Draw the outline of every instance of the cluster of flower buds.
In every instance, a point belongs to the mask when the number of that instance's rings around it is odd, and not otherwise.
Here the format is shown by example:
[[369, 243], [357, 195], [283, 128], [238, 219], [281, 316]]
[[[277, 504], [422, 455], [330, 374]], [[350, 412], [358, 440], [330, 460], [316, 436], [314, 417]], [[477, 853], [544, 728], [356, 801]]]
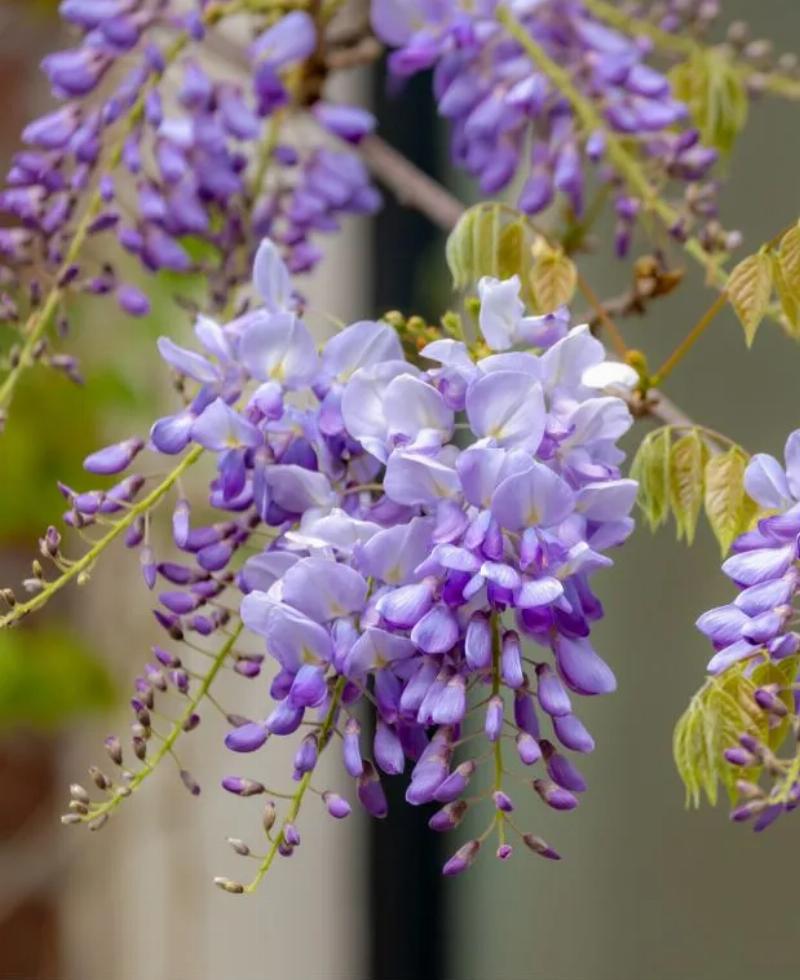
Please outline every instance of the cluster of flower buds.
[[[480, 282], [480, 354], [456, 336], [424, 346], [419, 365], [406, 360], [398, 333], [386, 322], [361, 321], [344, 328], [318, 347], [304, 322], [286, 265], [268, 240], [257, 254], [254, 277], [263, 305], [222, 326], [202, 316], [195, 325], [201, 352], [161, 339], [160, 354], [194, 391], [181, 411], [154, 423], [148, 448], [165, 455], [206, 452], [217, 460], [208, 498], [222, 519], [211, 526], [192, 527], [187, 500], [178, 499], [173, 516], [173, 539], [192, 563], [156, 562], [145, 540], [128, 540], [140, 548], [147, 583], [167, 579], [156, 617], [175, 642], [188, 631], [223, 634], [230, 657], [242, 626], [262, 640], [275, 668], [269, 687], [273, 703], [260, 719], [233, 718], [225, 744], [235, 753], [255, 753], [271, 738], [300, 734], [294, 762], [295, 802], [272, 842], [279, 853], [290, 854], [300, 843], [294, 819], [322, 751], [336, 738], [359, 802], [376, 818], [388, 812], [381, 778], [408, 773], [407, 800], [412, 805], [439, 803], [430, 827], [442, 831], [456, 828], [468, 808], [483, 800], [491, 807], [487, 832], [460, 849], [444, 868], [449, 875], [468, 868], [484, 839], [497, 828], [501, 860], [512, 853], [505, 836], [516, 803], [504, 788], [506, 746], [531, 770], [531, 787], [547, 805], [561, 811], [574, 808], [586, 783], [566, 752], [590, 753], [595, 743], [575, 712], [574, 695], [603, 695], [615, 689], [614, 675], [589, 642], [590, 625], [603, 614], [589, 580], [630, 533], [636, 483], [619, 475], [623, 454], [615, 444], [632, 424], [626, 401], [613, 392], [637, 383], [633, 369], [606, 360], [604, 348], [585, 327], [569, 328], [566, 311], [526, 317], [517, 278]], [[187, 695], [191, 681], [174, 656], [156, 648], [156, 660], [136, 682], [134, 750], [145, 754], [152, 692], [170, 686]], [[86, 465], [95, 472], [117, 473], [131, 462], [142, 442], [131, 439], [90, 456]], [[494, 764], [490, 790], [466, 798], [467, 786], [485, 759], [474, 738], [483, 739]], [[268, 791], [259, 780], [237, 772], [222, 782], [227, 791], [244, 797]], [[351, 807], [342, 795], [326, 790], [320, 796], [332, 817], [345, 817]], [[262, 657], [237, 659], [235, 668], [249, 678], [261, 673]], [[539, 837], [519, 832], [524, 844], [545, 857], [558, 856]], [[238, 605], [218, 605], [222, 589], [239, 589]], [[72, 511], [88, 517], [85, 494], [71, 494]], [[244, 542], [262, 548], [242, 561], [236, 559]], [[361, 728], [370, 713], [370, 750]], [[223, 878], [222, 887], [240, 892], [242, 886]]]
[[[752, 458], [745, 473], [745, 487], [750, 497], [770, 514], [734, 542], [731, 555], [721, 569], [741, 590], [732, 603], [704, 612], [696, 625], [712, 642], [716, 651], [709, 664], [710, 673], [719, 674], [739, 663], [749, 675], [763, 664], [774, 664], [773, 679], [755, 689], [752, 711], [760, 719], [756, 729], [766, 734], [762, 740], [751, 731], [743, 732], [738, 745], [730, 746], [725, 753], [726, 761], [745, 770], [761, 770], [772, 784], [768, 792], [746, 778], [737, 783], [741, 799], [731, 816], [740, 822], [754, 818], [757, 831], [769, 826], [781, 813], [795, 808], [800, 802], [800, 752], [797, 745], [800, 732], [800, 697], [798, 652], [800, 648], [795, 602], [800, 586], [798, 543], [800, 539], [800, 429], [789, 436], [785, 449], [785, 468], [770, 455], [758, 454]], [[776, 740], [790, 739], [794, 752], [789, 760], [780, 759], [771, 751]]]
[[[394, 0], [373, 0], [372, 23], [378, 36], [395, 49], [389, 60], [390, 71], [399, 80], [426, 68], [434, 67], [434, 88], [440, 114], [452, 122], [452, 154], [456, 163], [478, 179], [483, 194], [496, 194], [521, 172], [524, 178], [518, 202], [520, 209], [532, 215], [546, 209], [560, 193], [578, 219], [584, 213], [588, 181], [587, 166], [594, 168], [599, 184], [611, 187], [617, 219], [617, 252], [626, 255], [641, 202], [631, 195], [607, 150], [607, 134], [629, 140], [659, 182], [673, 180], [693, 185], [704, 179], [717, 159], [716, 151], [702, 145], [697, 130], [688, 125], [688, 107], [672, 97], [669, 79], [647, 63], [648, 41], [627, 36], [595, 20], [582, 3], [554, 0], [513, 6], [530, 38], [570, 79], [582, 98], [590, 103], [602, 125], [590, 132], [565, 93], [533, 61], [497, 19], [498, 2], [468, 6], [455, 1], [436, 5]], [[681, 220], [672, 230], [677, 237], [684, 236], [699, 213], [681, 205]]]
[[[292, 270], [309, 270], [321, 256], [314, 235], [337, 230], [342, 215], [373, 213], [380, 201], [361, 162], [341, 140], [358, 141], [374, 124], [367, 112], [320, 101], [324, 36], [310, 14], [296, 9], [282, 15], [280, 5], [231, 1], [183, 5], [157, 0], [63, 0], [61, 17], [80, 34], [77, 46], [48, 55], [41, 65], [61, 106], [30, 123], [22, 133], [26, 148], [14, 156], [5, 189], [0, 192], [0, 209], [12, 218], [0, 232], [0, 250], [8, 295], [4, 296], [1, 316], [12, 321], [35, 312], [51, 290], [114, 295], [123, 311], [139, 317], [151, 308], [147, 292], [124, 279], [123, 255], [133, 255], [146, 272], [203, 273], [212, 307], [220, 310], [232, 299], [234, 289], [247, 280], [257, 242], [267, 235], [279, 243]], [[214, 58], [215, 38], [231, 47], [222, 33], [226, 20], [245, 14], [251, 41], [242, 73]], [[290, 109], [311, 104], [315, 130], [301, 139], [285, 124]]]

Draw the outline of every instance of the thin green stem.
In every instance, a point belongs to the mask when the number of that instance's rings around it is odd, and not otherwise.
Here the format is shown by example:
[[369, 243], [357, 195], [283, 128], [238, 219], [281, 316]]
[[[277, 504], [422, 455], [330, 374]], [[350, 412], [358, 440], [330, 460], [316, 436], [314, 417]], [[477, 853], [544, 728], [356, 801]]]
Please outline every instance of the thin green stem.
[[111, 814], [155, 769], [167, 754], [174, 754], [174, 745], [184, 731], [184, 727], [208, 693], [210, 688], [232, 650], [244, 628], [244, 624], [240, 621], [218, 651], [194, 694], [190, 697], [184, 709], [175, 721], [155, 752], [145, 760], [142, 766], [125, 785], [123, 791], [117, 788], [107, 800], [92, 807], [89, 813], [82, 817], [83, 822], [92, 822]]
[[88, 572], [101, 553], [130, 527], [138, 517], [150, 511], [169, 491], [183, 474], [200, 458], [204, 451], [203, 447], [195, 446], [183, 457], [178, 465], [168, 474], [164, 480], [139, 502], [131, 507], [123, 517], [101, 538], [92, 547], [84, 556], [72, 563], [60, 577], [49, 583], [38, 593], [26, 602], [16, 604], [9, 613], [0, 618], [0, 630], [9, 627], [31, 613], [44, 606], [51, 598], [73, 580]]
[[624, 361], [628, 358], [629, 350], [620, 330], [606, 309], [604, 305], [582, 274], [578, 273], [577, 278], [578, 288], [592, 308], [595, 314], [607, 333], [612, 346], [617, 356]]
[[[584, 4], [598, 19], [631, 35], [640, 35], [646, 37], [662, 50], [685, 59], [702, 53], [706, 48], [691, 37], [683, 34], [667, 32], [647, 20], [632, 17], [605, 0], [584, 0]], [[776, 95], [791, 99], [800, 99], [800, 81], [785, 74], [763, 72], [751, 65], [740, 61], [732, 61], [733, 67], [740, 76], [745, 81], [757, 75], [764, 90]]]
[[[305, 773], [293, 796], [287, 813], [281, 824], [280, 829], [273, 841], [269, 850], [260, 865], [254, 877], [249, 884], [243, 888], [246, 893], [254, 892], [270, 868], [284, 840], [286, 827], [297, 819], [304, 797], [309, 788], [312, 776], [311, 771]], [[347, 680], [343, 676], [338, 678], [331, 695], [331, 702], [319, 732], [319, 753], [323, 751], [327, 743]]]
[[672, 372], [705, 332], [717, 316], [727, 304], [728, 298], [727, 293], [724, 291], [719, 294], [715, 300], [686, 336], [651, 378], [652, 387], [658, 387]]

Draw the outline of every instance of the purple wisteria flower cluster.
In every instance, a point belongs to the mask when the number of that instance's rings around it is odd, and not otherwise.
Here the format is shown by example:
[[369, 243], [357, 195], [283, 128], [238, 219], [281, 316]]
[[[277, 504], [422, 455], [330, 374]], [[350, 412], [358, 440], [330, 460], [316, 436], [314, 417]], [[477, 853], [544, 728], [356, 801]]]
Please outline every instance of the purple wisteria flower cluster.
[[[745, 474], [745, 487], [749, 496], [771, 515], [759, 520], [756, 528], [741, 535], [733, 544], [732, 553], [721, 569], [741, 590], [732, 603], [706, 612], [698, 619], [697, 626], [713, 642], [716, 652], [707, 666], [712, 674], [719, 674], [740, 663], [748, 674], [761, 664], [771, 663], [788, 667], [777, 676], [782, 677], [755, 689], [753, 710], [764, 718], [766, 732], [778, 730], [785, 736], [790, 735], [795, 754], [789, 761], [778, 758], [767, 743], [749, 732], [743, 732], [738, 745], [728, 747], [724, 756], [729, 763], [744, 769], [762, 769], [773, 784], [767, 791], [747, 779], [739, 780], [740, 804], [731, 812], [734, 821], [754, 820], [754, 829], [762, 830], [800, 803], [800, 755], [797, 751], [797, 719], [800, 714], [800, 693], [797, 657], [800, 645], [795, 602], [800, 586], [798, 567], [800, 541], [800, 429], [790, 435], [785, 446], [785, 468], [773, 457], [762, 453], [752, 457]], [[789, 732], [784, 725], [791, 718]]]
[[[183, 561], [156, 561], [140, 524], [127, 543], [140, 549], [147, 585], [165, 580], [155, 616], [174, 642], [190, 633], [221, 636], [238, 673], [255, 679], [270, 662], [270, 699], [259, 719], [232, 717], [226, 745], [234, 753], [255, 753], [271, 739], [298, 734], [293, 801], [273, 841], [273, 853], [290, 854], [301, 840], [294, 820], [321, 753], [335, 739], [357, 800], [376, 818], [387, 814], [382, 778], [407, 773], [409, 805], [435, 804], [430, 827], [449, 831], [482, 802], [490, 809], [487, 829], [460, 847], [443, 869], [450, 875], [466, 870], [493, 829], [499, 831], [498, 858], [508, 858], [518, 795], [506, 786], [510, 749], [530, 771], [529, 785], [552, 809], [572, 810], [587, 784], [568, 754], [592, 752], [595, 742], [578, 717], [574, 696], [609, 694], [616, 687], [613, 672], [591, 646], [590, 627], [603, 613], [589, 580], [631, 532], [636, 483], [619, 475], [623, 454], [616, 444], [633, 422], [625, 400], [612, 392], [636, 382], [631, 368], [606, 360], [605, 350], [584, 325], [570, 329], [565, 310], [542, 317], [525, 316], [518, 279], [480, 281], [481, 357], [461, 339], [440, 339], [423, 348], [419, 365], [406, 360], [398, 333], [386, 322], [359, 321], [332, 335], [319, 350], [303, 318], [288, 272], [274, 244], [265, 240], [255, 262], [255, 285], [264, 305], [222, 326], [202, 316], [195, 326], [201, 352], [161, 339], [160, 354], [194, 393], [181, 411], [154, 423], [147, 448], [163, 455], [210, 453], [216, 463], [208, 500], [221, 519], [196, 527], [182, 495], [173, 509], [173, 537]], [[154, 661], [136, 682], [134, 753], [147, 759], [154, 694], [170, 683], [188, 698], [198, 685], [175, 654], [157, 646]], [[103, 494], [71, 494], [71, 521], [86, 519], [139, 491], [132, 476]], [[131, 439], [90, 456], [85, 465], [94, 472], [120, 473], [144, 446]], [[250, 760], [224, 779], [224, 788], [238, 796], [271, 793], [262, 780], [264, 763]], [[329, 812], [338, 819], [350, 812], [347, 789], [318, 791]], [[235, 645], [244, 628], [264, 642], [264, 655], [238, 655]], [[558, 854], [535, 835], [518, 831], [529, 848], [551, 859]], [[190, 702], [182, 726], [192, 728], [200, 718]], [[268, 832], [276, 821], [276, 803], [267, 803]], [[112, 759], [121, 760], [121, 743], [111, 741]], [[223, 888], [243, 890], [225, 878]]]
[[[77, 46], [46, 56], [41, 65], [61, 106], [30, 123], [21, 135], [27, 148], [15, 155], [0, 200], [0, 209], [13, 219], [0, 233], [0, 248], [6, 284], [22, 293], [3, 301], [4, 318], [13, 320], [38, 306], [50, 284], [88, 294], [114, 293], [123, 311], [142, 316], [151, 308], [147, 292], [120, 278], [110, 238], [149, 272], [203, 273], [213, 309], [222, 309], [248, 277], [257, 243], [266, 235], [278, 242], [293, 272], [311, 269], [322, 256], [314, 235], [336, 230], [343, 215], [373, 213], [380, 201], [363, 165], [342, 140], [356, 141], [373, 127], [372, 117], [363, 110], [328, 103], [303, 87], [309, 67], [325, 46], [321, 30], [308, 12], [295, 10], [282, 15], [279, 6], [231, 1], [183, 5], [164, 0], [62, 0], [61, 18], [80, 35]], [[207, 55], [228, 18], [240, 22], [244, 14], [251, 36], [242, 83], [234, 79], [241, 73]], [[310, 102], [318, 125], [302, 137], [284, 131], [288, 108]], [[338, 137], [327, 146], [323, 129]], [[84, 241], [95, 246], [85, 255]]]
[[[533, 63], [530, 56], [498, 20], [498, 0], [483, 0], [479, 3], [373, 0], [372, 21], [377, 35], [395, 50], [388, 61], [391, 75], [399, 81], [423, 69], [434, 68], [434, 90], [440, 114], [452, 122], [452, 159], [478, 180], [482, 193], [496, 194], [520, 174], [523, 181], [517, 205], [529, 215], [539, 214], [560, 194], [578, 219], [584, 214], [591, 169], [599, 185], [611, 188], [617, 220], [616, 247], [619, 255], [626, 255], [641, 204], [607, 152], [608, 132], [629, 142], [659, 184], [673, 180], [687, 185], [672, 233], [681, 240], [695, 224], [715, 217], [714, 185], [704, 182], [717, 158], [717, 151], [702, 145], [698, 131], [690, 125], [687, 106], [672, 96], [669, 79], [646, 61], [652, 45], [644, 38], [630, 37], [594, 19], [580, 0], [526, 0], [508, 5], [532, 40], [557, 67], [568, 75], [579, 96], [587, 101], [599, 125], [590, 130], [564, 90]], [[726, 246], [709, 239], [708, 247]]]

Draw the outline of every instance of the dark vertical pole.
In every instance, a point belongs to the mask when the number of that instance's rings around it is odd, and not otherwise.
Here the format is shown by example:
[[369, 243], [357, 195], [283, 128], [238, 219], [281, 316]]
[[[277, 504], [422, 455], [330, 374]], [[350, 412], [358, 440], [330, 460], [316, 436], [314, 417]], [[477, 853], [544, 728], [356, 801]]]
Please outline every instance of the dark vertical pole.
[[[443, 898], [440, 869], [444, 859], [440, 839], [426, 827], [432, 809], [410, 807], [404, 800], [406, 781], [403, 777], [383, 778], [389, 804], [389, 815], [384, 821], [372, 821], [370, 876], [370, 980], [442, 980], [445, 949]], [[411, 309], [414, 300], [424, 302], [419, 290], [420, 264], [437, 233], [424, 218], [395, 204], [388, 197], [375, 225], [375, 310], [381, 312], [399, 308], [405, 313], [432, 313], [426, 309]], [[381, 125], [381, 135], [422, 169], [436, 175], [436, 121], [428, 78], [413, 79], [400, 100], [386, 96], [383, 71], [376, 74], [375, 110]]]

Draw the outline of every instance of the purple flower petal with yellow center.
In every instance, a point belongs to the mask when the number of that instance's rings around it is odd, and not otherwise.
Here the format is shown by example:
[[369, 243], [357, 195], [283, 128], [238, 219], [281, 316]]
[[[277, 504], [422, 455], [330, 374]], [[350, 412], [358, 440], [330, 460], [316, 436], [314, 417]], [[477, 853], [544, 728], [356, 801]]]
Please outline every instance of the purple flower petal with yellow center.
[[257, 312], [250, 316], [239, 343], [239, 360], [255, 380], [277, 382], [289, 389], [296, 389], [310, 385], [319, 372], [319, 362], [314, 341], [307, 329], [294, 313], [288, 312], [265, 313]]
[[359, 573], [346, 565], [322, 558], [309, 557], [301, 560], [288, 569], [282, 578], [282, 599], [320, 624], [363, 610], [367, 594], [367, 583]]
[[534, 453], [539, 446], [544, 433], [546, 417], [542, 385], [529, 375], [510, 371], [497, 371], [479, 378], [469, 386], [466, 399], [466, 411], [473, 432], [480, 438], [491, 439], [500, 446], [521, 448]]
[[533, 463], [528, 470], [509, 476], [497, 488], [492, 499], [492, 512], [500, 525], [510, 530], [518, 530], [534, 526], [549, 527], [559, 524], [572, 513], [575, 503], [575, 497], [568, 484], [544, 464]]
[[349, 651], [345, 664], [345, 673], [351, 677], [359, 677], [369, 670], [382, 668], [394, 661], [411, 659], [416, 653], [414, 644], [409, 639], [375, 627], [368, 627], [360, 636]]
[[394, 452], [389, 459], [384, 478], [384, 490], [388, 497], [397, 503], [413, 506], [437, 503], [440, 499], [456, 497], [459, 489], [459, 480], [456, 471], [446, 464], [430, 457], [415, 453]]
[[231, 449], [259, 447], [263, 442], [263, 436], [257, 428], [241, 416], [222, 399], [218, 398], [203, 410], [192, 426], [191, 434], [194, 441], [208, 450], [219, 452]]

